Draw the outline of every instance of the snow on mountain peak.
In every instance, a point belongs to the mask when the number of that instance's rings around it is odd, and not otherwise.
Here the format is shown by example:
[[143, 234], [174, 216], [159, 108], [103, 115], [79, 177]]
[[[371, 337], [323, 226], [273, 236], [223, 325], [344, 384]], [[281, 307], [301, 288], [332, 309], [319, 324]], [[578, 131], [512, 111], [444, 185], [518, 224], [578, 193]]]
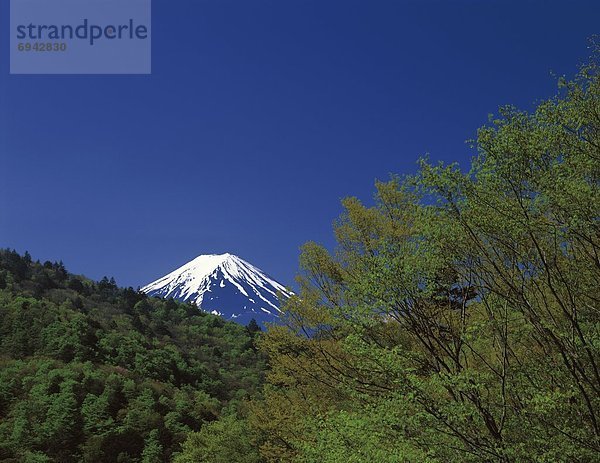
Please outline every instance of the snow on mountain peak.
[[245, 324], [253, 318], [261, 322], [277, 320], [280, 303], [278, 295], [285, 299], [289, 298], [293, 293], [255, 266], [233, 254], [232, 253], [201, 255], [161, 278], [141, 288], [141, 290], [149, 295], [192, 302], [204, 310]]

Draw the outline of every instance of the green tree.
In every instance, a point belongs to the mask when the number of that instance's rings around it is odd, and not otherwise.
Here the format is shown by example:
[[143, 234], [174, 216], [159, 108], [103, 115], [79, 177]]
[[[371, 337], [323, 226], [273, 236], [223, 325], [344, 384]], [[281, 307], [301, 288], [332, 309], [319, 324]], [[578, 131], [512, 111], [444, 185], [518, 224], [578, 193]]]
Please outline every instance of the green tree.
[[159, 440], [159, 434], [157, 429], [153, 429], [148, 435], [145, 441], [144, 449], [142, 453], [141, 463], [160, 463], [165, 460], [163, 460], [162, 451], [162, 447]]
[[600, 459], [600, 360], [598, 292], [600, 270], [600, 76], [593, 60], [570, 82], [561, 82], [559, 94], [530, 113], [502, 107], [499, 117], [480, 130], [475, 144], [479, 152], [467, 174], [455, 166], [433, 166], [424, 161], [417, 176], [378, 184], [374, 207], [367, 207], [354, 197], [344, 201], [345, 211], [334, 227], [338, 245], [334, 255], [312, 242], [304, 247], [301, 258], [300, 296], [291, 298], [285, 307], [287, 326], [271, 328], [259, 343], [272, 364], [263, 399], [254, 401], [248, 422], [262, 437], [260, 452], [269, 462], [364, 461], [515, 462], [591, 462]]
[[100, 396], [90, 393], [87, 394], [81, 406], [81, 413], [83, 421], [83, 430], [89, 435], [97, 434], [101, 435], [108, 431], [113, 426], [114, 421], [110, 414], [110, 394], [107, 388]]
[[218, 420], [204, 425], [199, 432], [191, 433], [183, 445], [182, 452], [175, 458], [174, 463], [260, 463], [264, 461], [258, 452], [253, 433], [249, 428], [246, 421], [233, 415], [227, 415]]
[[260, 327], [254, 318], [252, 318], [246, 327], [251, 336], [253, 336], [262, 331]]

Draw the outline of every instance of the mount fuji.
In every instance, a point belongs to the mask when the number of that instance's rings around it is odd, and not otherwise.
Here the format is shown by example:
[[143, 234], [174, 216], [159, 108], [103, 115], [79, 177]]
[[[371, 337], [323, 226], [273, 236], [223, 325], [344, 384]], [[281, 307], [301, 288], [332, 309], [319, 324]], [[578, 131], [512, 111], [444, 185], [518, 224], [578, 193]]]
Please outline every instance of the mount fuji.
[[172, 272], [141, 288], [141, 291], [149, 295], [194, 303], [203, 310], [246, 325], [253, 317], [258, 323], [276, 322], [279, 316], [281, 301], [289, 298], [293, 293], [261, 270], [235, 255], [227, 254], [201, 255]]

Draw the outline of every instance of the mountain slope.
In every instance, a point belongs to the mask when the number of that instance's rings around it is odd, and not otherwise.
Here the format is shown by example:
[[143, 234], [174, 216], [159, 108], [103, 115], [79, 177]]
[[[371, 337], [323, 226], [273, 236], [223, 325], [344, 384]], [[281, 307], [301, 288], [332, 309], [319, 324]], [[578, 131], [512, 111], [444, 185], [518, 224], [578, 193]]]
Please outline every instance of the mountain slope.
[[245, 325], [253, 318], [262, 323], [276, 321], [279, 315], [280, 297], [287, 299], [293, 294], [281, 284], [253, 265], [234, 255], [226, 254], [201, 255], [165, 276], [141, 288], [143, 292], [149, 295], [195, 303], [201, 309]]
[[28, 462], [45, 463], [113, 463], [170, 462], [189, 433], [218, 418], [226, 405], [229, 414], [236, 403], [260, 391], [265, 371], [265, 359], [255, 346], [256, 331], [199, 310], [194, 305], [149, 297], [130, 288], [119, 288], [112, 279], [104, 278], [98, 283], [69, 273], [61, 262], [34, 262], [29, 255], [0, 249], [0, 461], [6, 463]]

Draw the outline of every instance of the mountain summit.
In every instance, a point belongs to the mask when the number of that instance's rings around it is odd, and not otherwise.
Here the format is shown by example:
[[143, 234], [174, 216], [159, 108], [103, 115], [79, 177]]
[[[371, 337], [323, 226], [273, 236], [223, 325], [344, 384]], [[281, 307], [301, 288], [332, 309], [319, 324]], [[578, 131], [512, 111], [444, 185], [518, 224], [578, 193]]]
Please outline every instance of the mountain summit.
[[278, 319], [280, 302], [278, 296], [287, 299], [293, 294], [281, 284], [253, 265], [234, 255], [226, 254], [201, 255], [165, 276], [141, 288], [147, 295], [193, 302], [203, 310], [246, 325], [253, 318], [260, 322], [274, 322]]

